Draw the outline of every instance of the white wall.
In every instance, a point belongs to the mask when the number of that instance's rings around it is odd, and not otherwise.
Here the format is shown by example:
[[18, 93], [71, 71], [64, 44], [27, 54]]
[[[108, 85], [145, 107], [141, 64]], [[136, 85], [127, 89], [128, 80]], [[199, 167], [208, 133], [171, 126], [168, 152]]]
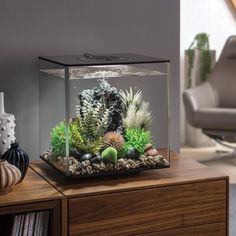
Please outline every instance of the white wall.
[[[184, 88], [184, 50], [188, 48], [194, 37], [198, 33], [202, 32], [206, 32], [210, 37], [210, 47], [216, 50], [216, 54], [217, 58], [218, 58], [226, 40], [230, 35], [236, 35], [236, 14], [228, 0], [181, 0], [181, 37], [180, 41], [181, 43], [180, 47], [181, 65], [181, 79], [180, 83], [181, 89], [181, 102], [182, 100], [182, 92]], [[184, 143], [185, 139], [185, 122], [184, 111], [182, 101], [181, 104], [181, 143]]]

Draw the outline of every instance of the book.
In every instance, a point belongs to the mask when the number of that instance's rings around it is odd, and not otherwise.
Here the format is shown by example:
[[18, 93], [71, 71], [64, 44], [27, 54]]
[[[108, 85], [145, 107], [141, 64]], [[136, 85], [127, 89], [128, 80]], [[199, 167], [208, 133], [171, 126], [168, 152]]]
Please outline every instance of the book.
[[11, 232], [6, 235], [13, 236], [48, 236], [49, 234], [50, 211], [49, 210], [45, 210], [45, 211], [32, 212], [21, 214], [12, 215], [12, 216], [7, 220], [11, 222], [7, 225], [10, 226], [10, 231]]
[[39, 226], [40, 215], [39, 212], [36, 212], [35, 223], [34, 227], [34, 231], [33, 236], [38, 236], [38, 232]]
[[35, 222], [36, 216], [36, 212], [31, 212], [29, 218], [29, 224], [27, 236], [33, 236], [34, 232]]
[[25, 214], [24, 226], [23, 227], [22, 234], [23, 236], [27, 236], [28, 232], [29, 223], [30, 213], [26, 213], [28, 214]]
[[50, 212], [49, 211], [45, 211], [44, 214], [44, 223], [43, 221], [44, 227], [42, 236], [48, 236], [49, 228], [48, 230], [49, 226], [49, 222], [50, 218], [49, 220]]
[[21, 215], [15, 215], [14, 217], [14, 221], [12, 231], [11, 236], [19, 236], [20, 230], [21, 219]]
[[23, 215], [20, 215], [21, 220], [20, 221], [20, 228], [18, 234], [18, 236], [22, 236], [24, 224], [25, 214], [21, 214]]

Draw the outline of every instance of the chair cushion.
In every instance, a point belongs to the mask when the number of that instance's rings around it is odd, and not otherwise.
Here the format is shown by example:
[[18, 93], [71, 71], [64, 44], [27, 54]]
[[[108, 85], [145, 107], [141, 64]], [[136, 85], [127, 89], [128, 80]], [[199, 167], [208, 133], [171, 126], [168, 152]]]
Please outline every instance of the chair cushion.
[[228, 108], [203, 108], [196, 111], [194, 116], [195, 122], [199, 128], [205, 129], [230, 130], [236, 130], [236, 109]]

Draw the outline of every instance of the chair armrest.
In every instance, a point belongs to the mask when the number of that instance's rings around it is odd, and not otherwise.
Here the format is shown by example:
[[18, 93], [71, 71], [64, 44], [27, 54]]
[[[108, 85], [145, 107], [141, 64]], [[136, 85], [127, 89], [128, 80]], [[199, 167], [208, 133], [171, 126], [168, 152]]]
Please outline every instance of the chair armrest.
[[188, 121], [192, 126], [197, 127], [197, 125], [195, 121], [195, 115], [196, 111], [202, 108], [213, 108], [217, 107], [219, 103], [218, 100], [216, 91], [213, 88], [209, 82], [205, 82], [205, 83], [197, 87], [185, 90], [183, 94], [183, 101], [184, 103], [186, 116]]

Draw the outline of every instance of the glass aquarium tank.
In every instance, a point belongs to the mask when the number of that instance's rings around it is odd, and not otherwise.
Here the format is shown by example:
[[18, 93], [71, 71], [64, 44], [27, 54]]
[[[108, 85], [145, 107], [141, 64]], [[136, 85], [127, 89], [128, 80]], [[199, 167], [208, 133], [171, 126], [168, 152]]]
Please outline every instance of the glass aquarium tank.
[[169, 141], [169, 60], [134, 54], [102, 54], [96, 55], [84, 53], [84, 55], [72, 56], [61, 56], [39, 57], [40, 75], [39, 82], [40, 110], [39, 114], [40, 130], [40, 158], [68, 178], [83, 178], [134, 173], [144, 170], [156, 169], [169, 167], [170, 160]]

